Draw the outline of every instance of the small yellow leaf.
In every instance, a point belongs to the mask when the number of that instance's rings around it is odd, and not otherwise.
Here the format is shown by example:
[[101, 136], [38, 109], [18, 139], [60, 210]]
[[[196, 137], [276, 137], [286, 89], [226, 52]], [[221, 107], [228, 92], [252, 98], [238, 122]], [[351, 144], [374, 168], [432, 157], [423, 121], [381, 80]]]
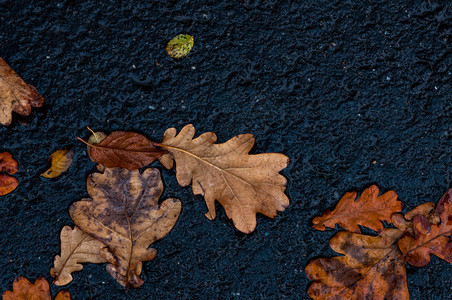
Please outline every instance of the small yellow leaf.
[[171, 40], [168, 44], [166, 48], [166, 50], [171, 57], [176, 58], [180, 58], [185, 56], [190, 52], [193, 47], [194, 43], [194, 40], [193, 36], [186, 34], [179, 34]]
[[74, 154], [73, 150], [58, 150], [51, 155], [51, 166], [48, 170], [41, 174], [42, 177], [49, 178], [53, 178], [57, 177], [68, 169], [72, 162]]

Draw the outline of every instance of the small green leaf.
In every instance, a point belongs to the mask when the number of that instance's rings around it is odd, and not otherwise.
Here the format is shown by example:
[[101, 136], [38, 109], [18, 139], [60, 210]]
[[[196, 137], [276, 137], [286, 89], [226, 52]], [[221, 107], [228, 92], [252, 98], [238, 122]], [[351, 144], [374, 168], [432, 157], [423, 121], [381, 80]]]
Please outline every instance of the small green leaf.
[[179, 34], [171, 40], [168, 44], [166, 48], [166, 50], [171, 57], [176, 58], [180, 58], [186, 56], [191, 50], [194, 44], [194, 40], [193, 36], [186, 34]]

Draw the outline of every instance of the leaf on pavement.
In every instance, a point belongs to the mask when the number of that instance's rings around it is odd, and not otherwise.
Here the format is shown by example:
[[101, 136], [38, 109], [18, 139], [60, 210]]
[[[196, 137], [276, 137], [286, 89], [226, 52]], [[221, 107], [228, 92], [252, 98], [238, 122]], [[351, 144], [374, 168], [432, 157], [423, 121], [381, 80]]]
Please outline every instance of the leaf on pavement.
[[[86, 142], [79, 138], [78, 139], [88, 145], [88, 152], [92, 160], [108, 168], [120, 167], [132, 170], [143, 167], [153, 162], [164, 153], [167, 151], [159, 148], [156, 143], [149, 141], [147, 138], [140, 134], [132, 132], [120, 131], [114, 131], [98, 143], [96, 143]], [[92, 138], [94, 142], [98, 139]], [[100, 136], [101, 133], [95, 133]]]
[[[3, 300], [51, 300], [51, 294], [49, 285], [47, 281], [44, 277], [40, 277], [32, 284], [24, 277], [19, 277], [14, 280], [13, 285], [13, 291], [7, 291], [3, 292]], [[54, 300], [70, 300], [71, 298], [69, 292], [65, 290], [61, 290], [57, 295]]]
[[38, 93], [34, 87], [24, 82], [12, 68], [0, 57], [0, 123], [6, 126], [10, 125], [12, 118], [12, 112], [14, 111], [19, 114], [25, 116], [29, 115], [31, 112], [31, 106], [36, 107], [41, 107], [44, 103], [44, 97]]
[[247, 154], [253, 147], [255, 140], [252, 134], [245, 134], [239, 135], [222, 144], [215, 144], [217, 137], [213, 132], [207, 132], [194, 139], [195, 130], [192, 125], [187, 125], [176, 136], [176, 128], [170, 128], [164, 133], [163, 142], [158, 145], [169, 152], [158, 159], [168, 169], [172, 168], [174, 160], [176, 164], [176, 172], [178, 183], [182, 186], [188, 186], [191, 182], [194, 195], [200, 194], [204, 196], [208, 210], [207, 217], [211, 220], [215, 218], [215, 200], [219, 201], [225, 209], [227, 216], [232, 219], [236, 228], [245, 233], [251, 233], [256, 227], [256, 213], [261, 213], [269, 217], [275, 217], [277, 211], [283, 211], [289, 204], [289, 200], [285, 193], [287, 179], [278, 173], [290, 163], [288, 157], [279, 153], [268, 153], [253, 155]]
[[167, 199], [159, 205], [158, 201], [163, 189], [163, 184], [160, 178], [160, 172], [156, 169], [146, 169], [141, 175], [137, 169], [131, 171], [119, 168], [109, 169], [107, 168], [103, 174], [99, 173], [92, 174], [88, 177], [87, 184], [88, 193], [92, 199], [75, 202], [70, 209], [70, 215], [76, 225], [85, 232], [103, 242], [108, 248], [111, 254], [107, 268], [107, 272], [120, 284], [127, 287], [131, 286], [137, 287], [143, 284], [143, 280], [139, 277], [142, 269], [142, 262], [151, 260], [155, 258], [157, 250], [152, 248], [148, 248], [150, 244], [162, 238], [171, 231], [180, 214], [181, 204], [178, 199]]
[[56, 279], [52, 282], [56, 285], [61, 286], [69, 283], [74, 279], [70, 273], [84, 269], [81, 263], [102, 263], [107, 262], [106, 255], [103, 255], [104, 251], [108, 251], [105, 245], [100, 241], [85, 233], [76, 226], [73, 229], [69, 226], [64, 226], [61, 231], [60, 237], [61, 241], [61, 256], [59, 255], [55, 256], [54, 262], [54, 266], [50, 271], [51, 275]]
[[193, 36], [186, 34], [180, 34], [175, 37], [167, 44], [166, 49], [169, 55], [173, 58], [180, 58], [185, 56], [190, 52], [193, 47], [194, 43], [194, 39]]
[[403, 232], [397, 229], [386, 228], [380, 232], [379, 236], [370, 236], [344, 231], [337, 233], [330, 241], [331, 248], [336, 252], [345, 255], [328, 258], [313, 259], [307, 266], [305, 272], [308, 278], [313, 281], [308, 290], [309, 297], [316, 299], [410, 299], [407, 286], [405, 264], [401, 253], [396, 244], [397, 240]]
[[72, 162], [74, 154], [74, 150], [58, 150], [52, 154], [51, 157], [51, 166], [48, 170], [41, 174], [42, 177], [49, 178], [53, 178], [57, 177], [68, 170]]
[[439, 223], [435, 224], [426, 216], [422, 214], [418, 214], [413, 217], [413, 213], [405, 215], [407, 219], [412, 218], [414, 234], [405, 234], [398, 242], [400, 249], [406, 256], [407, 262], [416, 267], [422, 267], [426, 265], [430, 262], [430, 255], [432, 254], [452, 264], [452, 242], [450, 238], [452, 234], [452, 188], [439, 200], [434, 213], [435, 217], [440, 219]]
[[7, 152], [1, 152], [0, 155], [0, 196], [6, 195], [11, 192], [17, 187], [19, 183], [17, 179], [13, 177], [8, 175], [9, 174], [11, 175], [16, 173], [18, 169], [18, 164], [16, 160], [14, 160], [11, 154]]
[[346, 230], [357, 233], [361, 232], [358, 225], [364, 226], [374, 230], [379, 231], [383, 229], [382, 221], [390, 222], [393, 214], [402, 210], [403, 206], [402, 202], [397, 201], [397, 194], [393, 191], [389, 191], [379, 196], [379, 188], [374, 185], [364, 191], [357, 201], [355, 201], [357, 194], [356, 192], [348, 192], [343, 196], [333, 211], [326, 210], [320, 217], [315, 217], [312, 222], [315, 229], [323, 231], [328, 227], [333, 229], [337, 223]]

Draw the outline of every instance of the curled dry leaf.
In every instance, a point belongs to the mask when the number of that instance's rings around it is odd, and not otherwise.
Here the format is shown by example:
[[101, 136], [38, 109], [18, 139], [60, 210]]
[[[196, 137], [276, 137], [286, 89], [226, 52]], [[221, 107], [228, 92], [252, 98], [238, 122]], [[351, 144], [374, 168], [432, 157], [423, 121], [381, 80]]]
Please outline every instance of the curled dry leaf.
[[16, 160], [14, 160], [11, 154], [7, 152], [2, 152], [0, 155], [0, 196], [6, 195], [11, 192], [17, 187], [19, 183], [17, 179], [13, 177], [7, 174], [15, 174], [18, 169], [18, 164]]
[[[35, 300], [51, 300], [51, 294], [49, 285], [46, 279], [42, 277], [38, 277], [33, 285], [24, 277], [19, 277], [14, 280], [13, 285], [13, 291], [7, 291], [3, 292], [3, 300], [26, 300], [30, 299]], [[61, 290], [57, 295], [54, 300], [70, 300], [71, 298], [69, 292], [65, 290]]]
[[176, 136], [176, 128], [171, 128], [166, 131], [160, 146], [169, 152], [158, 159], [168, 169], [172, 168], [174, 160], [176, 164], [176, 172], [178, 183], [182, 186], [188, 186], [191, 182], [194, 195], [200, 194], [204, 196], [209, 212], [205, 215], [211, 220], [215, 218], [215, 200], [217, 200], [224, 206], [227, 216], [232, 219], [236, 228], [245, 233], [251, 233], [256, 227], [256, 213], [261, 213], [269, 217], [274, 217], [277, 211], [283, 211], [289, 204], [289, 200], [285, 193], [287, 179], [278, 173], [290, 163], [288, 157], [279, 153], [269, 153], [253, 155], [248, 154], [255, 142], [253, 135], [249, 134], [244, 134], [237, 136], [222, 144], [215, 144], [217, 138], [215, 134], [211, 132], [205, 133], [194, 139], [195, 130], [192, 125], [187, 125]]
[[36, 107], [41, 107], [44, 103], [44, 97], [38, 93], [34, 87], [24, 82], [1, 57], [0, 60], [0, 123], [6, 126], [10, 125], [12, 118], [12, 112], [14, 111], [19, 114], [25, 116], [29, 115], [31, 112], [31, 106]]
[[[143, 167], [153, 162], [166, 151], [158, 147], [156, 143], [149, 141], [147, 138], [140, 134], [132, 132], [120, 131], [114, 131], [98, 143], [94, 143], [86, 142], [79, 138], [80, 140], [88, 145], [88, 152], [92, 160], [108, 168], [119, 167], [131, 170]], [[95, 133], [100, 137], [102, 133]], [[93, 142], [99, 139], [93, 138]]]
[[178, 199], [167, 199], [159, 205], [158, 200], [163, 190], [163, 184], [160, 178], [160, 172], [156, 169], [146, 169], [141, 175], [138, 170], [131, 171], [119, 168], [109, 169], [107, 168], [103, 174], [99, 173], [92, 174], [88, 177], [87, 184], [88, 192], [92, 199], [75, 202], [70, 209], [70, 215], [76, 225], [81, 229], [104, 243], [112, 254], [108, 259], [107, 271], [120, 284], [127, 287], [131, 286], [137, 287], [143, 284], [143, 280], [139, 277], [142, 269], [142, 262], [151, 260], [155, 258], [157, 250], [152, 248], [148, 248], [150, 244], [162, 238], [171, 231], [180, 214], [181, 204]]
[[54, 262], [54, 266], [50, 271], [51, 275], [56, 279], [52, 282], [56, 285], [61, 286], [69, 283], [74, 279], [70, 273], [84, 269], [81, 263], [102, 263], [107, 262], [108, 255], [104, 254], [104, 253], [109, 251], [102, 242], [85, 233], [75, 226], [73, 230], [70, 226], [64, 226], [60, 233], [61, 245], [61, 256], [59, 255], [55, 256]]
[[348, 192], [343, 196], [333, 211], [326, 210], [320, 217], [315, 217], [312, 222], [315, 229], [323, 231], [328, 227], [333, 229], [337, 223], [346, 230], [357, 233], [361, 232], [358, 225], [364, 226], [374, 230], [379, 231], [383, 229], [382, 221], [390, 222], [393, 214], [402, 210], [403, 206], [402, 202], [397, 201], [397, 194], [393, 191], [389, 191], [379, 196], [379, 188], [374, 185], [364, 191], [357, 201], [355, 201], [357, 194], [356, 192]]
[[452, 264], [452, 242], [450, 238], [452, 234], [452, 189], [449, 189], [443, 197], [438, 201], [434, 215], [441, 220], [438, 224], [434, 224], [428, 217], [422, 214], [418, 214], [413, 217], [413, 212], [404, 216], [408, 219], [411, 218], [413, 223], [414, 235], [408, 233], [403, 236], [398, 242], [399, 247], [406, 257], [407, 262], [416, 267], [422, 267], [426, 265], [430, 262], [430, 255], [432, 254]]
[[173, 58], [181, 58], [185, 56], [190, 52], [193, 47], [194, 43], [194, 40], [193, 36], [186, 34], [180, 34], [175, 37], [167, 44], [166, 49], [169, 55]]
[[58, 150], [52, 154], [51, 157], [51, 166], [48, 170], [41, 174], [42, 177], [49, 178], [53, 178], [57, 177], [68, 170], [72, 162], [74, 154], [74, 150]]
[[314, 299], [390, 299], [410, 299], [407, 286], [405, 264], [401, 253], [396, 244], [397, 240], [403, 232], [397, 229], [388, 228], [381, 231], [378, 237], [370, 236], [345, 231], [337, 233], [330, 241], [331, 248], [336, 252], [345, 255], [328, 258], [313, 259], [307, 266], [305, 272], [308, 278], [314, 282], [308, 288], [308, 295]]

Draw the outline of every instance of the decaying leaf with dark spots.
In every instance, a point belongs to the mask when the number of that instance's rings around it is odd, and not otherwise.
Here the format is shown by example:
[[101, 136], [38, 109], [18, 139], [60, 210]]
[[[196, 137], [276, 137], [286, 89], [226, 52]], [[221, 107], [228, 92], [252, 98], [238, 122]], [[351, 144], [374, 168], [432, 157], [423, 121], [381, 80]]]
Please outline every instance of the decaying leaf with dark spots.
[[61, 241], [61, 255], [55, 256], [54, 262], [54, 266], [50, 271], [51, 275], [56, 279], [52, 282], [57, 286], [65, 285], [71, 282], [73, 278], [71, 273], [84, 269], [81, 263], [102, 263], [107, 262], [108, 250], [105, 245], [105, 244], [79, 229], [76, 225], [74, 229], [69, 226], [64, 226], [61, 231], [60, 237]]
[[14, 190], [18, 185], [19, 181], [15, 178], [9, 175], [15, 174], [18, 169], [18, 164], [16, 160], [12, 156], [9, 152], [1, 152], [0, 155], [0, 196], [6, 195]]
[[180, 214], [181, 202], [176, 199], [167, 199], [159, 205], [158, 200], [163, 190], [163, 184], [160, 178], [160, 172], [156, 169], [146, 169], [141, 175], [137, 169], [131, 171], [119, 168], [107, 169], [103, 174], [99, 173], [92, 174], [88, 177], [87, 184], [88, 193], [92, 199], [75, 202], [70, 209], [70, 214], [75, 224], [85, 232], [106, 244], [112, 255], [107, 266], [107, 270], [121, 285], [137, 287], [143, 284], [143, 280], [139, 276], [142, 269], [142, 262], [151, 260], [156, 257], [157, 250], [149, 247], [152, 243], [162, 238], [171, 231]]
[[[51, 300], [51, 294], [49, 285], [47, 281], [44, 277], [39, 277], [33, 284], [24, 277], [19, 277], [14, 280], [13, 285], [13, 291], [7, 291], [3, 292], [3, 300]], [[57, 295], [54, 300], [70, 300], [71, 298], [69, 292], [65, 290], [61, 290]]]
[[[96, 137], [91, 136], [92, 142], [86, 142], [79, 138], [79, 140], [87, 144], [88, 146], [88, 152], [91, 159], [107, 168], [112, 168], [116, 167], [125, 168], [131, 170], [137, 169], [148, 165], [157, 159], [167, 151], [162, 149], [155, 143], [150, 141], [144, 136], [138, 133], [122, 131], [116, 131], [111, 133], [106, 137], [102, 136], [102, 133], [95, 133]], [[96, 143], [99, 139], [101, 142]]]
[[[449, 189], [438, 202], [433, 218], [429, 218], [422, 214], [418, 214], [413, 217], [413, 213], [405, 215], [406, 219], [412, 218], [414, 234], [407, 233], [397, 242], [401, 250], [406, 256], [407, 262], [416, 267], [422, 267], [426, 265], [430, 262], [430, 255], [432, 254], [452, 264], [452, 242], [450, 238], [452, 234], [452, 189]], [[440, 219], [440, 222], [436, 224], [431, 222]]]
[[388, 228], [381, 231], [379, 236], [369, 236], [345, 231], [337, 233], [330, 241], [331, 248], [336, 252], [345, 255], [329, 258], [322, 258], [313, 260], [307, 265], [305, 272], [308, 278], [313, 281], [308, 290], [308, 295], [314, 299], [382, 299], [392, 299], [396, 300], [409, 299], [406, 277], [405, 264], [402, 253], [398, 248], [396, 243], [403, 231]]
[[255, 140], [253, 135], [249, 134], [239, 135], [221, 144], [216, 144], [217, 136], [212, 132], [207, 132], [194, 139], [195, 130], [193, 125], [187, 125], [177, 134], [175, 127], [169, 129], [164, 133], [163, 142], [158, 145], [169, 152], [158, 159], [169, 170], [176, 162], [176, 175], [179, 185], [184, 186], [192, 184], [193, 193], [203, 195], [208, 209], [207, 217], [211, 220], [216, 217], [215, 204], [216, 199], [223, 206], [228, 217], [232, 219], [236, 228], [245, 233], [251, 233], [256, 228], [256, 214], [261, 213], [269, 217], [275, 217], [278, 211], [283, 211], [289, 204], [289, 200], [285, 192], [287, 181], [279, 172], [287, 166], [290, 158], [280, 153], [265, 153], [252, 155], [248, 152], [253, 148]]
[[382, 221], [390, 222], [393, 214], [402, 210], [403, 206], [402, 202], [397, 201], [397, 194], [393, 191], [389, 191], [379, 196], [379, 189], [375, 184], [364, 191], [357, 201], [356, 199], [357, 193], [353, 192], [346, 193], [341, 199], [333, 211], [326, 210], [320, 217], [316, 217], [312, 220], [315, 229], [324, 231], [326, 227], [333, 228], [338, 224], [346, 230], [357, 233], [361, 232], [358, 225], [364, 226], [374, 230], [378, 231], [383, 229]]
[[31, 107], [41, 107], [44, 103], [44, 97], [38, 93], [35, 87], [24, 82], [14, 70], [0, 57], [0, 123], [6, 126], [10, 125], [12, 118], [12, 113], [13, 111], [21, 115], [26, 116], [31, 113]]

